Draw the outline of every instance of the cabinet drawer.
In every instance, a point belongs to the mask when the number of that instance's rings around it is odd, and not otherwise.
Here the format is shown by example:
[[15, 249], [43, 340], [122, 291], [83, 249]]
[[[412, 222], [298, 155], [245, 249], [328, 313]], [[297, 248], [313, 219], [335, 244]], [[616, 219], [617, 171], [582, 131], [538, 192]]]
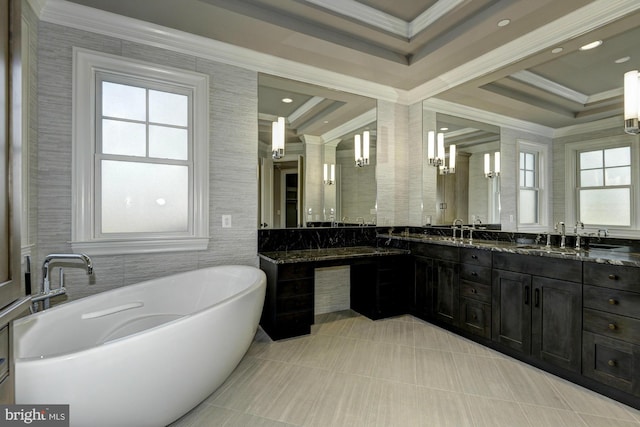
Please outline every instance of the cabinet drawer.
[[314, 282], [313, 278], [309, 279], [301, 279], [295, 280], [279, 281], [277, 287], [277, 298], [287, 298], [299, 295], [313, 293], [314, 289]]
[[314, 266], [309, 263], [291, 263], [289, 264], [280, 265], [278, 269], [278, 280], [283, 280], [314, 277]]
[[492, 302], [491, 301], [491, 285], [463, 280], [460, 280], [460, 296], [464, 298], [468, 298], [488, 303]]
[[596, 310], [585, 308], [583, 311], [583, 330], [607, 336], [628, 342], [634, 344], [640, 344], [640, 320]]
[[460, 271], [460, 279], [486, 284], [491, 284], [491, 268], [474, 265], [466, 264], [461, 264]]
[[584, 285], [583, 289], [584, 305], [585, 307], [599, 310], [611, 313], [640, 319], [640, 294], [615, 289], [605, 288], [588, 285]]
[[426, 243], [411, 242], [410, 248], [410, 252], [415, 255], [448, 261], [459, 262], [459, 248], [450, 246]]
[[640, 346], [635, 345], [591, 333], [585, 332], [583, 336], [583, 374], [588, 377], [631, 394], [640, 395]]
[[462, 299], [461, 304], [461, 319], [460, 324], [462, 328], [472, 333], [488, 338], [490, 338], [491, 332], [491, 310], [490, 305], [467, 299]]
[[627, 266], [616, 266], [589, 262], [585, 262], [583, 267], [584, 273], [584, 283], [598, 286], [630, 291], [640, 292], [640, 268]]
[[279, 313], [285, 314], [291, 312], [300, 311], [304, 311], [313, 310], [314, 300], [313, 294], [309, 293], [295, 296], [287, 298], [278, 298], [276, 304], [278, 314]]
[[582, 261], [556, 258], [532, 255], [515, 254], [500, 252], [493, 252], [492, 265], [494, 269], [509, 271], [528, 274], [560, 280], [570, 281], [579, 283], [582, 282]]
[[491, 266], [492, 255], [491, 251], [487, 250], [477, 249], [461, 249], [460, 256], [460, 262], [467, 264], [471, 264], [489, 267]]

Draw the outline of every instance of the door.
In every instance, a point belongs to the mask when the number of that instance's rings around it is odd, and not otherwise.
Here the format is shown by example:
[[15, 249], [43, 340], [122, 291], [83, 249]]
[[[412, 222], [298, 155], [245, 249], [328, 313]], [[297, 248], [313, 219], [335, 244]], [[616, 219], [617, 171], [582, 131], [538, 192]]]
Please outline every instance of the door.
[[492, 298], [492, 339], [508, 347], [526, 354], [531, 352], [531, 275], [499, 270], [494, 270], [493, 275]]
[[450, 324], [457, 324], [459, 307], [458, 264], [451, 262], [439, 260], [433, 260], [433, 286], [434, 314], [435, 318]]
[[579, 372], [581, 364], [581, 341], [582, 287], [580, 283], [576, 283], [538, 277], [533, 277], [532, 311], [532, 355], [565, 369]]

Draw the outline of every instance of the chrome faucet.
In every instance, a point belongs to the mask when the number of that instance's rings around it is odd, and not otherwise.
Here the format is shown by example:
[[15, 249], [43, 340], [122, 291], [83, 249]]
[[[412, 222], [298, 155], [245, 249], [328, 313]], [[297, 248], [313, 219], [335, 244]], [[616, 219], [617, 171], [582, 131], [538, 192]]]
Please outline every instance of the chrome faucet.
[[454, 239], [455, 241], [457, 232], [456, 231], [458, 227], [457, 227], [459, 224], [460, 228], [460, 237], [462, 240], [463, 236], [463, 228], [462, 230], [463, 220], [458, 218], [457, 218], [455, 219], [454, 219], [452, 227], [453, 231], [453, 241]]
[[556, 231], [560, 231], [561, 237], [561, 243], [560, 247], [565, 249], [566, 243], [566, 232], [565, 223], [563, 222], [559, 222], [557, 223], [556, 223], [554, 228]]
[[54, 290], [51, 289], [50, 280], [50, 271], [53, 264], [57, 263], [77, 260], [82, 261], [83, 265], [77, 264], [69, 264], [68, 267], [76, 267], [86, 269], [88, 275], [93, 275], [93, 266], [91, 258], [84, 254], [50, 254], [45, 257], [42, 268], [42, 285], [40, 294], [32, 298], [34, 312], [37, 311], [37, 303], [42, 300], [43, 309], [49, 308], [51, 297], [64, 294], [66, 290], [63, 285], [63, 274], [61, 273], [60, 287]]
[[578, 227], [580, 227], [583, 231], [584, 229], [584, 223], [578, 220], [575, 224], [574, 229], [574, 233], [576, 236], [576, 240], [575, 247], [576, 249], [580, 249], [581, 245], [581, 235], [579, 234]]

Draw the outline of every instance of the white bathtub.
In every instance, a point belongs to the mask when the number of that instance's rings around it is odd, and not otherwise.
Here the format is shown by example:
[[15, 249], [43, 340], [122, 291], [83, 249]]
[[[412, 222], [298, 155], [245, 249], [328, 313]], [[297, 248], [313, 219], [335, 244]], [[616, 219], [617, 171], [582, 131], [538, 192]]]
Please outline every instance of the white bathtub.
[[219, 266], [175, 275], [109, 291], [61, 305], [16, 321], [13, 326], [16, 400], [17, 404], [69, 404], [71, 426], [165, 426], [186, 413], [218, 388], [233, 370], [246, 352], [255, 334], [263, 306], [266, 284], [265, 274], [257, 268], [245, 266]]

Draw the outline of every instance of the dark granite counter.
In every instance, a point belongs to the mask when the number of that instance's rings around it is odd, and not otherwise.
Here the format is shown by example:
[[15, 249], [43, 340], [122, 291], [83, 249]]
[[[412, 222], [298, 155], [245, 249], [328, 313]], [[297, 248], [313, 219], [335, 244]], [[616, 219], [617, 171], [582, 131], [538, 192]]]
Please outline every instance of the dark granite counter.
[[276, 251], [260, 252], [258, 257], [277, 264], [307, 262], [313, 262], [365, 257], [399, 255], [406, 254], [410, 251], [401, 249], [369, 246], [356, 246], [352, 247], [325, 248], [315, 249], [287, 250]]
[[620, 265], [640, 267], [640, 252], [636, 252], [633, 248], [628, 250], [624, 248], [611, 250], [598, 248], [578, 249], [571, 247], [560, 248], [555, 246], [547, 247], [543, 244], [520, 244], [515, 242], [496, 240], [466, 239], [462, 240], [449, 237], [409, 233], [399, 234], [379, 234], [378, 238], [382, 239], [431, 243], [435, 244], [489, 250], [499, 252], [504, 252], [527, 255], [560, 258], [614, 265]]

